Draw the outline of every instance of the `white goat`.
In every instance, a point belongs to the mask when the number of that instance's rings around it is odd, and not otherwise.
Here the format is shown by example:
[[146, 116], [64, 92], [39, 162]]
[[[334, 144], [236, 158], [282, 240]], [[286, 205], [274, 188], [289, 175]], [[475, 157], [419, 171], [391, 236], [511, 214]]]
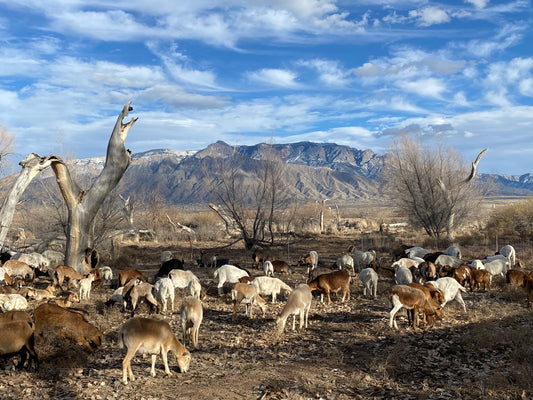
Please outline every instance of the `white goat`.
[[224, 283], [232, 283], [234, 284], [239, 282], [239, 278], [246, 277], [244, 276], [249, 276], [248, 272], [242, 269], [235, 266], [229, 264], [225, 264], [214, 271], [214, 278], [219, 278], [218, 287], [218, 294], [221, 295], [223, 294], [223, 287]]
[[262, 276], [258, 276], [252, 281], [252, 285], [256, 288], [258, 295], [272, 295], [272, 303], [276, 303], [276, 298], [282, 291], [288, 293], [292, 292], [292, 288], [284, 282], [278, 278]]
[[391, 268], [395, 269], [401, 266], [408, 268], [412, 267], [413, 266], [418, 267], [421, 261], [409, 258], [400, 258], [400, 259], [394, 262], [391, 266]]
[[306, 329], [308, 325], [308, 315], [312, 300], [312, 292], [307, 284], [300, 284], [297, 288], [292, 291], [283, 309], [276, 320], [277, 327], [279, 334], [283, 332], [285, 327], [287, 318], [291, 315], [293, 315], [293, 330], [295, 330], [296, 313], [299, 315], [300, 319], [299, 329], [301, 330], [305, 324]]
[[49, 269], [55, 269], [57, 266], [65, 264], [64, 263], [65, 254], [61, 252], [49, 249], [42, 252], [44, 253], [41, 254], [49, 260]]
[[443, 307], [448, 302], [455, 299], [461, 305], [466, 313], [466, 306], [462, 297], [461, 292], [466, 292], [466, 289], [461, 285], [453, 278], [449, 277], [443, 277], [433, 281], [427, 282], [426, 286], [432, 285], [436, 289], [438, 289], [442, 291], [444, 295], [444, 302], [440, 305]]
[[354, 263], [357, 267], [358, 271], [369, 266], [370, 265], [372, 261], [376, 261], [376, 253], [374, 250], [364, 251], [360, 251], [354, 248], [352, 250], [353, 257], [354, 261]]
[[263, 264], [263, 271], [265, 276], [273, 277], [274, 275], [274, 268], [272, 263], [268, 260], [266, 260]]
[[483, 269], [485, 269], [485, 267], [482, 261], [477, 259], [475, 260], [474, 260], [469, 264], [468, 265], [478, 270]]
[[165, 312], [167, 308], [167, 302], [170, 298], [171, 306], [171, 311], [174, 312], [175, 289], [173, 283], [171, 279], [167, 277], [163, 277], [158, 279], [154, 284], [154, 289], [157, 300], [162, 304], [161, 312]]
[[435, 265], [438, 266], [450, 266], [454, 268], [458, 268], [459, 266], [463, 264], [462, 260], [455, 257], [444, 254], [440, 254], [435, 261]]
[[123, 377], [123, 383], [128, 384], [128, 374], [131, 381], [135, 380], [131, 367], [131, 361], [137, 351], [144, 353], [152, 354], [151, 376], [155, 377], [155, 363], [157, 354], [161, 355], [167, 375], [172, 375], [168, 365], [167, 352], [171, 351], [175, 354], [180, 371], [184, 373], [188, 371], [191, 357], [189, 352], [179, 341], [173, 333], [168, 322], [146, 318], [131, 318], [125, 322], [118, 333], [118, 343], [120, 348], [127, 348], [127, 353], [122, 363]]
[[174, 288], [179, 289], [186, 289], [191, 281], [199, 281], [198, 277], [192, 272], [188, 270], [174, 269], [169, 272], [168, 276], [172, 281]]
[[4, 312], [8, 311], [17, 310], [25, 310], [28, 308], [28, 304], [26, 298], [19, 294], [0, 294], [0, 307]]
[[87, 274], [89, 275], [82, 279], [78, 279], [79, 289], [79, 294], [80, 300], [89, 300], [92, 286], [92, 284], [94, 281], [94, 274]]
[[99, 269], [100, 270], [102, 277], [103, 280], [108, 282], [112, 280], [113, 278], [113, 272], [110, 266], [103, 266], [97, 269]]
[[429, 253], [429, 250], [427, 250], [421, 247], [412, 247], [405, 250], [405, 254], [406, 254], [408, 258], [418, 257], [422, 258], [427, 254]]
[[406, 267], [399, 265], [401, 266], [398, 266], [395, 272], [395, 281], [397, 285], [408, 285], [408, 284], [413, 282], [413, 277], [411, 271]]
[[180, 315], [183, 337], [183, 342], [185, 345], [188, 340], [193, 344], [194, 348], [198, 348], [198, 337], [200, 324], [202, 323], [203, 317], [203, 309], [201, 301], [195, 297], [191, 296], [185, 296], [182, 302], [180, 310]]
[[160, 256], [160, 263], [162, 264], [165, 262], [170, 260], [174, 258], [174, 257], [171, 251], [165, 250], [164, 252], [163, 250]]
[[504, 278], [509, 268], [509, 261], [506, 259], [495, 259], [495, 260], [488, 262], [484, 263], [485, 270], [487, 270], [490, 274], [490, 282], [492, 285], [492, 280], [494, 276], [500, 275]]
[[445, 251], [444, 254], [447, 255], [454, 257], [458, 259], [462, 259], [462, 256], [460, 248], [458, 246], [452, 245], [453, 246], [449, 246]]
[[302, 257], [298, 260], [298, 265], [308, 265], [307, 269], [306, 274], [310, 274], [310, 271], [315, 270], [318, 266], [318, 253], [315, 251], [310, 251], [306, 256]]
[[335, 264], [337, 269], [342, 270], [349, 270], [352, 276], [353, 275], [355, 274], [354, 264], [354, 260], [352, 256], [348, 254], [343, 255], [337, 259]]
[[36, 252], [31, 253], [20, 253], [16, 255], [16, 256], [12, 258], [18, 260], [27, 264], [34, 269], [38, 269], [40, 270], [47, 271], [50, 265], [50, 261], [46, 257], [41, 254]]
[[510, 268], [514, 266], [516, 263], [516, 253], [514, 247], [510, 245], [504, 245], [499, 251], [500, 254], [506, 257], [509, 261]]
[[372, 268], [366, 268], [361, 270], [359, 274], [359, 278], [363, 285], [363, 294], [366, 298], [367, 294], [367, 290], [370, 296], [377, 298], [378, 273]]

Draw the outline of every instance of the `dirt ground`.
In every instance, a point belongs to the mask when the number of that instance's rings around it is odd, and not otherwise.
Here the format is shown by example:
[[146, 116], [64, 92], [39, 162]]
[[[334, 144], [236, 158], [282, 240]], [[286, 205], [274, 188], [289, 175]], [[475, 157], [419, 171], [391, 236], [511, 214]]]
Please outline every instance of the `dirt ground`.
[[[173, 376], [167, 377], [158, 357], [155, 379], [150, 376], [150, 358], [137, 355], [131, 363], [136, 380], [125, 386], [121, 379], [121, 363], [125, 352], [117, 347], [117, 331], [131, 314], [122, 312], [119, 306], [106, 307], [104, 303], [114, 290], [108, 285], [94, 288], [90, 299], [75, 306], [89, 312], [92, 322], [104, 332], [104, 343], [91, 355], [81, 346], [58, 337], [50, 337], [37, 341], [36, 348], [40, 358], [40, 371], [14, 370], [12, 360], [0, 360], [0, 398], [83, 399], [363, 399], [371, 398], [384, 399], [528, 399], [533, 397], [533, 321], [531, 309], [525, 308], [525, 290], [508, 288], [501, 278], [489, 292], [465, 293], [467, 313], [454, 301], [446, 305], [444, 318], [433, 327], [415, 332], [408, 328], [404, 311], [400, 312], [398, 331], [388, 328], [390, 304], [387, 298], [387, 290], [394, 283], [391, 275], [381, 272], [377, 300], [364, 298], [360, 281], [356, 277], [351, 286], [351, 299], [343, 303], [334, 298], [331, 305], [322, 304], [315, 296], [310, 312], [308, 329], [292, 331], [292, 317], [288, 321], [285, 333], [278, 335], [275, 328], [275, 320], [287, 297], [281, 295], [273, 305], [268, 297], [268, 308], [264, 319], [256, 309], [254, 319], [245, 318], [243, 305], [236, 321], [232, 320], [232, 304], [227, 286], [223, 297], [217, 295], [216, 283], [212, 281], [213, 269], [196, 267], [191, 261], [191, 253], [185, 242], [182, 247], [172, 246], [135, 245], [122, 249], [132, 268], [137, 268], [151, 277], [157, 272], [161, 250], [172, 250], [176, 256], [185, 258], [186, 264], [203, 282], [208, 294], [203, 302], [204, 319], [200, 329], [198, 350], [191, 349], [192, 358], [189, 373], [179, 374], [174, 356], [168, 356]], [[294, 265], [297, 258], [312, 249], [317, 250], [324, 265], [330, 265], [351, 243], [347, 238], [328, 236], [318, 239], [295, 240], [291, 245], [270, 250], [270, 258], [288, 260]], [[229, 257], [231, 262], [250, 268], [251, 253], [238, 246], [218, 250], [219, 257]], [[292, 276], [280, 277], [292, 286], [305, 281], [305, 269], [294, 266]], [[181, 341], [178, 313], [150, 315], [168, 321]], [[149, 316], [149, 308], [143, 303], [135, 316]], [[180, 292], [176, 298], [176, 311], [184, 294]], [[252, 274], [261, 275], [263, 271], [251, 270]]]

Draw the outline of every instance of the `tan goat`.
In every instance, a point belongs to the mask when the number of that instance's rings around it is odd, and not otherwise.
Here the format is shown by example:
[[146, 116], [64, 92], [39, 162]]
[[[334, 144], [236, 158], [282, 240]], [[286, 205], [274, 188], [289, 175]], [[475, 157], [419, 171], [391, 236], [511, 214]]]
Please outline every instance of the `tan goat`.
[[0, 336], [0, 355], [4, 356], [5, 355], [20, 354], [21, 360], [19, 364], [19, 368], [23, 368], [29, 353], [28, 367], [31, 367], [32, 361], [36, 370], [38, 369], [38, 358], [34, 346], [35, 342], [33, 329], [26, 321], [16, 320], [0, 322], [0, 332], [3, 332]]
[[350, 300], [350, 284], [351, 278], [348, 272], [344, 270], [341, 270], [321, 275], [309, 282], [310, 291], [317, 290], [321, 293], [321, 302], [325, 293], [329, 305], [331, 302], [330, 293], [335, 292], [342, 291], [342, 300], [344, 303], [345, 299]]
[[80, 274], [73, 268], [69, 266], [63, 265], [59, 265], [61, 266], [57, 266], [54, 272], [54, 281], [58, 286], [62, 288], [65, 279], [68, 280], [68, 284], [75, 281], [86, 277]]
[[203, 309], [201, 301], [197, 298], [193, 296], [185, 296], [182, 302], [180, 310], [180, 315], [183, 337], [183, 342], [185, 345], [188, 341], [192, 343], [195, 349], [198, 348], [198, 340], [199, 328], [203, 319]]
[[236, 311], [240, 303], [242, 302], [246, 305], [245, 313], [249, 318], [253, 318], [252, 313], [253, 306], [256, 302], [261, 309], [264, 317], [266, 309], [266, 301], [259, 295], [255, 286], [245, 283], [237, 283], [232, 290], [231, 294], [234, 305], [233, 310], [233, 319], [236, 320]]
[[135, 380], [131, 367], [131, 361], [138, 350], [140, 353], [152, 355], [151, 376], [155, 377], [155, 363], [157, 354], [161, 355], [167, 375], [172, 375], [168, 365], [167, 352], [171, 351], [175, 354], [180, 371], [184, 373], [188, 371], [191, 357], [189, 352], [179, 341], [173, 333], [169, 324], [164, 321], [137, 317], [132, 318], [125, 322], [118, 332], [118, 343], [120, 348], [126, 348], [127, 352], [122, 364], [123, 378], [123, 383], [128, 384], [128, 374], [131, 381]]
[[296, 314], [299, 314], [300, 320], [299, 329], [301, 330], [305, 324], [306, 329], [308, 325], [308, 315], [312, 300], [312, 295], [311, 290], [307, 284], [300, 284], [297, 288], [292, 291], [283, 309], [276, 320], [279, 334], [284, 331], [287, 318], [291, 315], [293, 315], [293, 330], [295, 330], [295, 326]]

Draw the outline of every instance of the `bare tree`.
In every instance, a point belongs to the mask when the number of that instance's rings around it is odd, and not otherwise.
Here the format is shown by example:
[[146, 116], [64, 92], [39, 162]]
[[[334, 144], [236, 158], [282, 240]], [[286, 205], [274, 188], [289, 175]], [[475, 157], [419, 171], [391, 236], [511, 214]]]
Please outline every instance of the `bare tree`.
[[391, 200], [400, 210], [404, 212], [411, 224], [416, 227], [422, 227], [430, 237], [439, 238], [446, 232], [448, 239], [453, 239], [455, 230], [467, 220], [478, 208], [483, 196], [481, 188], [473, 182], [478, 164], [486, 149], [481, 152], [469, 169], [459, 154], [450, 147], [445, 149], [439, 146], [435, 147], [423, 146], [420, 141], [413, 140], [404, 136], [399, 140], [394, 142], [391, 151], [391, 156], [387, 164], [385, 172], [386, 183], [385, 190]]
[[106, 198], [120, 180], [131, 162], [131, 151], [125, 149], [124, 143], [129, 131], [137, 119], [132, 119], [126, 123], [122, 122], [132, 108], [129, 101], [124, 107], [118, 118], [110, 138], [108, 145], [105, 165], [102, 171], [88, 190], [84, 190], [74, 181], [66, 164], [59, 157], [52, 160], [52, 167], [59, 187], [68, 209], [68, 224], [65, 263], [83, 273], [83, 265], [82, 261], [85, 256], [85, 251], [90, 245], [90, 234], [92, 223], [100, 207]]
[[218, 203], [210, 206], [224, 221], [228, 229], [234, 227], [239, 231], [247, 249], [251, 249], [256, 244], [264, 241], [264, 234], [267, 227], [270, 234], [270, 241], [274, 242], [274, 224], [277, 211], [282, 203], [283, 180], [282, 175], [283, 171], [281, 158], [274, 153], [272, 145], [264, 154], [263, 158], [255, 162], [252, 170], [242, 172], [248, 168], [242, 166], [246, 162], [243, 156], [234, 149], [233, 153], [229, 156], [224, 158], [219, 157], [215, 160], [217, 173], [212, 177], [211, 186]]

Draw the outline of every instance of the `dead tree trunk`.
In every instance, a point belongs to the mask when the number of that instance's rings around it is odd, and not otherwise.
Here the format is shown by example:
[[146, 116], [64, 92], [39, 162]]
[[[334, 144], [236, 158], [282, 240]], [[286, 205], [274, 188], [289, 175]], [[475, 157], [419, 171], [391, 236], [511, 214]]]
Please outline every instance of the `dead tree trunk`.
[[123, 120], [132, 109], [129, 101], [124, 107], [117, 120], [108, 145], [105, 166], [89, 190], [82, 190], [72, 178], [66, 164], [60, 159], [52, 160], [52, 168], [56, 176], [56, 180], [67, 205], [68, 213], [68, 221], [65, 263], [74, 268], [80, 273], [85, 273], [82, 261], [85, 256], [85, 251], [90, 245], [90, 230], [91, 224], [104, 200], [118, 183], [131, 162], [131, 151], [125, 149], [124, 145], [126, 137], [137, 118], [132, 119], [124, 124]]
[[56, 158], [55, 156], [40, 157], [37, 154], [31, 153], [18, 163], [23, 167], [11, 189], [11, 190], [4, 200], [0, 213], [0, 248], [4, 247], [6, 237], [11, 225], [16, 206], [20, 198], [24, 191], [36, 175], [41, 171], [49, 167]]

